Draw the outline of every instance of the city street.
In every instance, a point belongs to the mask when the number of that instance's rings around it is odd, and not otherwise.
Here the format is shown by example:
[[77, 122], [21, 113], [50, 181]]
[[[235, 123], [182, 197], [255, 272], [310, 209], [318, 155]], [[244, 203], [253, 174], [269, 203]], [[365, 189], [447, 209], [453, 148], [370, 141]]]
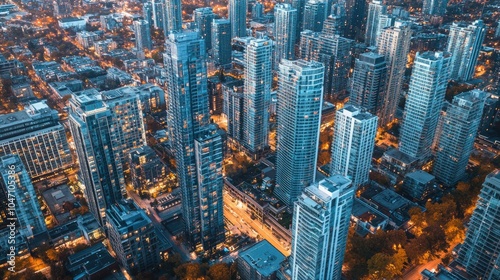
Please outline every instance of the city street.
[[247, 227], [250, 227], [249, 236], [252, 237], [254, 236], [255, 232], [260, 236], [259, 240], [263, 239], [267, 240], [283, 254], [286, 256], [289, 256], [291, 252], [289, 248], [290, 244], [283, 244], [284, 242], [279, 241], [277, 237], [273, 235], [271, 231], [263, 224], [255, 220], [251, 219], [249, 214], [244, 210], [242, 205], [238, 205], [238, 201], [233, 202], [231, 196], [225, 193], [224, 198], [224, 216], [232, 223], [236, 226], [243, 232], [245, 232]]

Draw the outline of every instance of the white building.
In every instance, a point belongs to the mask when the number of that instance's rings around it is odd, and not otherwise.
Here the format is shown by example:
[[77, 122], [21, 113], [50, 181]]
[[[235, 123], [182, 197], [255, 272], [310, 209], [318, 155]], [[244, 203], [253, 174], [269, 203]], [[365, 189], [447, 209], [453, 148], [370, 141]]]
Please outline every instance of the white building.
[[369, 180], [369, 174], [375, 141], [377, 126], [377, 117], [367, 112], [362, 112], [361, 109], [351, 105], [348, 105], [337, 112], [336, 115], [332, 147], [331, 174], [340, 174], [352, 180], [352, 185], [356, 188]]
[[472, 79], [475, 72], [475, 69], [480, 50], [485, 37], [486, 27], [482, 20], [477, 20], [468, 25], [462, 22], [452, 24], [448, 38], [447, 51], [452, 54], [450, 69], [450, 79], [464, 81]]
[[277, 97], [277, 158], [276, 162], [277, 168], [275, 194], [288, 205], [292, 205], [304, 188], [312, 184], [315, 180], [322, 107], [323, 101], [323, 90], [324, 68], [322, 64], [314, 61], [308, 62], [301, 60], [292, 61], [282, 60], [279, 73], [279, 87]]
[[72, 28], [76, 30], [84, 30], [86, 26], [86, 20], [82, 18], [73, 17], [69, 17], [67, 18], [63, 18], [59, 20], [58, 19], [59, 26], [63, 29], [67, 29]]
[[399, 147], [400, 151], [406, 154], [420, 159], [424, 159], [430, 156], [431, 148], [441, 109], [443, 105], [445, 95], [448, 82], [451, 54], [444, 52], [427, 52], [423, 53], [417, 53], [416, 56], [411, 77], [408, 95], [405, 107], [402, 126], [400, 136], [400, 143]]
[[292, 222], [292, 251], [290, 259], [291, 269], [291, 279], [298, 280], [340, 280], [346, 245], [355, 189], [351, 184], [350, 180], [340, 175], [335, 175], [307, 187], [294, 205], [294, 216]]

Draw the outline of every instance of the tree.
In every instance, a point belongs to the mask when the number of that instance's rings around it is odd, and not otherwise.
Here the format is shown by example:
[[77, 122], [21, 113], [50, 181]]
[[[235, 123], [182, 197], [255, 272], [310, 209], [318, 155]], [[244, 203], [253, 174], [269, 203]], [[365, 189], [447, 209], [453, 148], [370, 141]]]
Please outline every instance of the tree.
[[427, 225], [427, 224], [424, 213], [420, 207], [412, 207], [408, 212], [410, 219], [411, 223], [415, 226], [411, 228], [412, 233], [418, 237], [422, 234], [423, 230]]
[[393, 259], [391, 256], [384, 253], [377, 253], [371, 258], [367, 261], [368, 266], [368, 270], [370, 275], [373, 279], [393, 279], [395, 275], [393, 269], [391, 269], [390, 264], [392, 263]]
[[405, 246], [407, 256], [411, 262], [411, 263], [415, 264], [419, 264], [425, 262], [430, 254], [429, 246], [430, 248], [430, 246], [426, 237], [422, 235], [410, 241], [410, 243]]
[[401, 245], [399, 245], [397, 251], [393, 256], [393, 263], [396, 270], [397, 271], [398, 271], [397, 275], [400, 275], [404, 267], [408, 260], [408, 258], [405, 249], [402, 248]]
[[214, 265], [213, 265], [209, 268], [208, 272], [208, 276], [213, 280], [230, 280], [231, 278], [231, 273], [228, 265], [224, 263], [219, 263]]
[[444, 230], [446, 235], [446, 239], [448, 243], [450, 243], [459, 242], [463, 240], [465, 236], [465, 229], [462, 221], [459, 219], [454, 218], [447, 223]]
[[181, 279], [197, 279], [202, 277], [206, 274], [207, 266], [206, 264], [192, 263], [185, 263], [174, 269], [175, 275]]
[[424, 229], [425, 236], [427, 239], [429, 245], [430, 243], [430, 248], [431, 253], [436, 253], [441, 251], [447, 249], [448, 245], [445, 233], [441, 226], [437, 224], [434, 224]]

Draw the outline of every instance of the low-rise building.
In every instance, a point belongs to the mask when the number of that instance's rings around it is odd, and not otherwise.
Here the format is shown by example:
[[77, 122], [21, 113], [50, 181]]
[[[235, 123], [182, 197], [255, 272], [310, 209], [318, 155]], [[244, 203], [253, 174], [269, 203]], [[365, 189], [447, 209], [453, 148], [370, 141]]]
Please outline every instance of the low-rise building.
[[153, 223], [143, 210], [130, 200], [124, 200], [110, 206], [107, 211], [107, 224], [109, 241], [117, 256], [119, 263], [133, 275], [139, 272], [154, 269], [160, 262], [160, 247]]
[[35, 98], [33, 91], [30, 84], [27, 82], [22, 82], [24, 83], [14, 84], [12, 86], [12, 90], [14, 94], [14, 95], [20, 102]]
[[19, 156], [29, 172], [30, 177], [33, 178], [53, 173], [67, 168], [72, 165], [72, 158], [64, 127], [59, 121], [58, 112], [49, 108], [45, 102], [36, 102], [28, 105], [24, 110], [4, 115], [0, 115], [0, 156], [15, 154]]
[[96, 55], [98, 56], [102, 56], [113, 50], [117, 48], [117, 43], [111, 39], [107, 39], [105, 40], [94, 42], [94, 50]]
[[355, 197], [352, 211], [351, 218], [351, 222], [356, 225], [356, 231], [359, 235], [364, 236], [369, 233], [374, 234], [379, 230], [384, 230], [389, 222], [389, 218], [385, 215], [362, 200]]
[[359, 199], [371, 208], [376, 210], [389, 218], [388, 225], [395, 229], [403, 228], [406, 227], [407, 223], [410, 219], [408, 212], [411, 208], [419, 206], [417, 204], [412, 202], [398, 194], [395, 191], [375, 185], [371, 185], [360, 195]]
[[272, 245], [268, 241], [264, 239], [239, 254], [239, 258], [237, 259], [238, 271], [242, 280], [272, 280], [276, 279], [276, 272], [281, 268], [281, 263], [285, 260], [285, 256], [281, 253]]
[[60, 98], [62, 98], [67, 95], [71, 95], [73, 93], [78, 92], [83, 90], [83, 82], [80, 80], [72, 79], [60, 82], [53, 82], [48, 84], [51, 91], [55, 94]]
[[432, 175], [426, 172], [421, 170], [417, 170], [416, 172], [408, 173], [405, 177], [403, 185], [403, 191], [411, 197], [417, 201], [420, 201], [426, 198], [432, 191], [435, 187], [435, 176]]
[[94, 42], [98, 40], [100, 38], [100, 34], [98, 32], [80, 31], [82, 32], [78, 32], [76, 36], [76, 41], [85, 49], [87, 49], [93, 46], [94, 46]]
[[117, 262], [111, 255], [102, 243], [98, 243], [81, 251], [69, 256], [66, 265], [66, 269], [75, 280], [79, 280], [102, 279], [114, 271], [119, 269]]
[[86, 22], [87, 23], [85, 19], [76, 17], [66, 17], [68, 18], [63, 18], [57, 21], [61, 29], [67, 29], [84, 30], [86, 26]]
[[383, 154], [381, 162], [381, 168], [386, 172], [388, 172], [399, 180], [402, 180], [407, 173], [413, 171], [417, 167], [418, 161], [417, 159], [400, 151], [397, 149], [390, 149]]
[[49, 235], [52, 245], [56, 247], [68, 244], [85, 243], [91, 245], [103, 240], [105, 237], [104, 231], [99, 224], [93, 215], [89, 211], [83, 215], [79, 215], [77, 218], [59, 226], [53, 228], [49, 230]]
[[142, 146], [142, 147], [131, 150], [129, 154], [129, 163], [132, 183], [135, 189], [139, 191], [149, 191], [156, 187], [160, 190], [164, 190], [166, 182], [168, 169], [153, 149], [148, 146]]

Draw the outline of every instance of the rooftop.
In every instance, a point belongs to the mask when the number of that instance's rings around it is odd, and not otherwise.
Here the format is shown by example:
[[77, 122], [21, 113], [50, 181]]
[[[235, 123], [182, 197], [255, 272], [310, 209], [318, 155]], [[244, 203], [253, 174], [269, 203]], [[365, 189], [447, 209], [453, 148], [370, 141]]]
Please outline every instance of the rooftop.
[[80, 274], [85, 274], [92, 275], [101, 270], [105, 269], [110, 266], [114, 265], [116, 262], [114, 258], [110, 254], [102, 243], [98, 243], [68, 257], [68, 263], [66, 267], [69, 272], [75, 277]]
[[65, 23], [68, 22], [72, 22], [84, 20], [84, 19], [76, 17], [66, 17], [68, 18], [63, 18], [58, 21]]
[[117, 231], [122, 232], [128, 232], [134, 229], [140, 228], [148, 224], [151, 224], [151, 220], [142, 209], [137, 206], [134, 201], [128, 200], [124, 200], [120, 202], [112, 205], [111, 205], [107, 211], [108, 221], [115, 227]]
[[410, 173], [409, 173], [405, 176], [421, 183], [427, 183], [435, 179], [435, 176], [432, 175], [426, 172], [421, 170], [417, 170], [417, 171]]
[[254, 269], [258, 271], [261, 275], [265, 277], [269, 276], [280, 268], [281, 262], [283, 262], [286, 257], [282, 254], [273, 246], [266, 240], [262, 240], [261, 242], [257, 243], [245, 251], [240, 253], [240, 257]]
[[384, 157], [389, 157], [404, 163], [409, 165], [410, 164], [414, 163], [417, 159], [400, 151], [397, 149], [393, 149], [389, 150], [384, 153]]
[[[55, 119], [57, 118], [57, 111], [53, 110], [49, 108], [45, 101], [41, 101], [39, 102], [32, 103], [25, 107], [24, 111], [19, 111], [12, 113], [8, 114], [0, 115], [0, 129], [14, 126], [23, 123], [33, 122], [37, 119], [44, 117], [51, 116]], [[0, 139], [4, 138], [3, 135], [0, 138]]]

